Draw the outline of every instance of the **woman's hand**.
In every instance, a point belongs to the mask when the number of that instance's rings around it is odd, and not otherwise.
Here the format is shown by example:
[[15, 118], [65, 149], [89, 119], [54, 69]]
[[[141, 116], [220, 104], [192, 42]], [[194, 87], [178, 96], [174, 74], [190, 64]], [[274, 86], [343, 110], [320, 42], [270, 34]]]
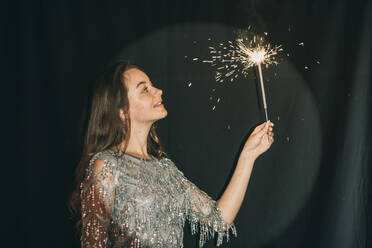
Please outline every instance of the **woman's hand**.
[[265, 122], [260, 125], [256, 127], [247, 140], [242, 151], [241, 156], [248, 157], [255, 159], [261, 155], [263, 153], [268, 150], [274, 141], [273, 135], [274, 137], [273, 128], [274, 124], [272, 122], [268, 121], [269, 122]]

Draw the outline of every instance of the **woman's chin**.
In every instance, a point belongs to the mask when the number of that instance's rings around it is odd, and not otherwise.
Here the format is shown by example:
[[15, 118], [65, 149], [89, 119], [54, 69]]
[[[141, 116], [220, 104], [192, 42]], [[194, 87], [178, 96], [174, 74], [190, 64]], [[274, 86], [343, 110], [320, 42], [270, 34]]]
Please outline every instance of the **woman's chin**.
[[164, 110], [162, 114], [162, 117], [159, 119], [161, 119], [165, 118], [168, 114], [167, 110], [164, 108]]
[[154, 121], [160, 120], [165, 118], [168, 114], [168, 113], [165, 109], [163, 110], [155, 116], [154, 117]]

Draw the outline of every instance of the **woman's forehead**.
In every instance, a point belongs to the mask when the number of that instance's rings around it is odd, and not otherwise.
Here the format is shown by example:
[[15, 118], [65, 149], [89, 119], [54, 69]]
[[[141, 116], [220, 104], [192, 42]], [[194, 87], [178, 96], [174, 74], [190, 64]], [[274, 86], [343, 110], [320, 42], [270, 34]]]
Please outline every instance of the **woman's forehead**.
[[125, 82], [126, 82], [128, 87], [136, 87], [137, 84], [142, 81], [149, 82], [150, 80], [146, 74], [142, 71], [136, 68], [132, 68], [124, 72], [124, 76]]

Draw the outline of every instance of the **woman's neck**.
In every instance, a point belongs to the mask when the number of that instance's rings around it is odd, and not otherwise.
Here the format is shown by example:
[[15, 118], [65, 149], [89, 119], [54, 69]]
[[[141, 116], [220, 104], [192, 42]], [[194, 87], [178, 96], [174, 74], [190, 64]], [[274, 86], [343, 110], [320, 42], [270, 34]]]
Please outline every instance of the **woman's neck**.
[[[152, 157], [148, 155], [147, 146], [147, 140], [151, 127], [151, 125], [131, 125], [131, 128], [129, 141], [126, 147], [125, 152], [132, 154], [139, 157], [150, 158]], [[123, 143], [119, 146], [122, 150], [124, 148], [124, 144]]]

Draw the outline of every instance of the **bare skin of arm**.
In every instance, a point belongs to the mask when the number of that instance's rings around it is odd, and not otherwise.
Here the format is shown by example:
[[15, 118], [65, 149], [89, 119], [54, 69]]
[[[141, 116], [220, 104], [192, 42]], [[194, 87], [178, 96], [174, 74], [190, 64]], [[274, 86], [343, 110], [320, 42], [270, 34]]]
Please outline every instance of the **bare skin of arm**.
[[234, 220], [242, 204], [244, 197], [254, 165], [255, 160], [263, 153], [269, 149], [274, 140], [273, 128], [274, 124], [269, 121], [257, 126], [247, 140], [239, 157], [236, 167], [228, 185], [221, 198], [217, 201], [217, 205], [221, 212], [223, 217], [227, 223], [231, 224]]

